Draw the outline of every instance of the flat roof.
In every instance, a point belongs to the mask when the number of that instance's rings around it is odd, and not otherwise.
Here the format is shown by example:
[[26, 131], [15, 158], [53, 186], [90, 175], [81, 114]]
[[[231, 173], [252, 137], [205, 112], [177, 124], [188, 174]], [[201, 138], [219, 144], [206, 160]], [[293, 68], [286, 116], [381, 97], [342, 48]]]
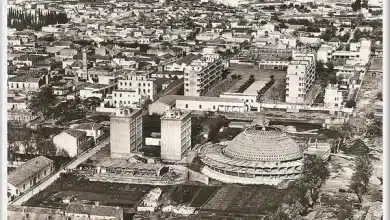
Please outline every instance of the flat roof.
[[256, 81], [249, 86], [243, 93], [244, 94], [257, 95], [259, 90], [261, 90], [267, 83], [267, 81], [259, 80], [260, 81]]
[[85, 214], [93, 215], [98, 216], [117, 217], [117, 215], [121, 212], [123, 212], [123, 209], [118, 207], [106, 206], [97, 206], [93, 205], [79, 204], [75, 203], [69, 205], [66, 211], [66, 213]]
[[158, 164], [154, 164], [134, 163], [130, 163], [128, 160], [124, 159], [108, 159], [99, 163], [99, 166], [106, 167], [118, 168], [129, 169], [149, 170], [159, 170], [164, 167], [163, 166]]
[[226, 98], [216, 97], [196, 96], [191, 96], [173, 95], [166, 95], [155, 101], [161, 102], [165, 104], [170, 105], [174, 103], [176, 101], [198, 101], [217, 102], [238, 102], [242, 103], [244, 102], [240, 100], [235, 98]]
[[180, 100], [195, 101], [199, 101], [216, 102], [244, 102], [240, 100], [235, 98], [227, 98], [215, 97], [197, 96], [183, 96], [177, 95], [177, 99], [175, 100]]
[[372, 58], [371, 61], [370, 65], [369, 70], [379, 70], [383, 71], [383, 59], [381, 58]]

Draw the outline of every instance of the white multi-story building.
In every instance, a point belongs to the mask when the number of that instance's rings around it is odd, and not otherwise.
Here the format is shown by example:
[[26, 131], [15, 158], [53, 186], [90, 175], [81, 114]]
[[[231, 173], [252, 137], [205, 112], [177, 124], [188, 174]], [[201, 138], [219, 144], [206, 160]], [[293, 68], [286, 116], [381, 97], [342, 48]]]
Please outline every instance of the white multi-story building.
[[184, 96], [202, 96], [208, 91], [222, 79], [222, 73], [225, 68], [225, 64], [219, 56], [218, 54], [210, 53], [206, 53], [200, 58], [196, 60], [192, 61], [190, 65], [185, 68], [184, 73]]
[[145, 74], [140, 75], [135, 74], [129, 75], [126, 79], [122, 79], [118, 80], [118, 90], [114, 91], [112, 97], [114, 106], [118, 107], [123, 106], [127, 106], [132, 107], [138, 103], [140, 103], [144, 100], [149, 99], [152, 101], [154, 101], [157, 95], [157, 88], [155, 84], [155, 79], [150, 78]]
[[307, 95], [314, 83], [315, 79], [315, 54], [311, 53], [293, 53], [292, 60], [287, 69], [286, 84], [286, 102], [289, 103], [303, 104], [306, 101]]
[[349, 59], [356, 60], [360, 62], [360, 65], [364, 65], [368, 64], [369, 61], [371, 56], [371, 41], [369, 40], [362, 40], [361, 42], [357, 43], [351, 43], [350, 46], [350, 51], [334, 51], [332, 54], [332, 59]]
[[143, 141], [142, 114], [142, 110], [138, 109], [139, 110], [124, 108], [122, 108], [117, 110], [115, 114], [110, 118], [110, 147], [111, 157], [130, 157], [133, 153], [138, 151], [142, 146]]
[[317, 54], [317, 61], [321, 61], [321, 62], [325, 63], [331, 60], [332, 58], [332, 54], [334, 50], [334, 48], [330, 46], [326, 45], [323, 45], [318, 49]]
[[161, 121], [161, 159], [168, 161], [181, 161], [186, 155], [191, 146], [191, 116], [190, 112], [182, 112], [179, 110], [171, 110], [166, 112], [164, 116], [162, 116]]
[[324, 105], [327, 107], [341, 107], [343, 102], [343, 95], [342, 91], [340, 91], [337, 85], [331, 85], [330, 83], [326, 89], [325, 88]]

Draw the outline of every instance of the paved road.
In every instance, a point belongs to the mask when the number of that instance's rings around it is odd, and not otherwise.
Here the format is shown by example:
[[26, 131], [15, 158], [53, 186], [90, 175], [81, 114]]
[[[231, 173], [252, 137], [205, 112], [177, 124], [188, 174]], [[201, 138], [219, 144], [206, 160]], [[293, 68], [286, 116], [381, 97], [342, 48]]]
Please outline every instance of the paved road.
[[107, 139], [104, 139], [94, 147], [84, 152], [77, 157], [72, 160], [68, 163], [64, 165], [63, 165], [61, 169], [50, 176], [36, 185], [36, 186], [30, 189], [21, 196], [17, 198], [8, 205], [21, 205], [35, 195], [46, 188], [53, 183], [58, 179], [59, 179], [61, 173], [65, 173], [70, 170], [74, 169], [89, 158], [94, 155], [104, 147], [109, 144], [109, 137], [105, 138]]

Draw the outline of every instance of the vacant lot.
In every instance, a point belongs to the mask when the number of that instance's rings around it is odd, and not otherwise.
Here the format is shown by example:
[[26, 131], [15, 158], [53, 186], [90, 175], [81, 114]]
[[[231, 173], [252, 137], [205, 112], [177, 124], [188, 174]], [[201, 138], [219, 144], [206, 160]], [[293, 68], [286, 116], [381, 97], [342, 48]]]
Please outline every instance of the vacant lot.
[[[233, 185], [217, 186], [195, 185], [177, 185], [175, 186], [159, 186], [163, 191], [161, 201], [168, 200], [170, 204], [184, 204], [193, 207], [199, 208], [201, 219], [207, 219], [207, 213], [214, 213], [220, 218], [231, 216], [241, 217], [246, 215], [251, 216], [263, 216], [276, 211], [284, 196], [289, 195], [289, 190], [279, 190], [269, 186], [245, 186]], [[76, 176], [72, 174], [66, 174], [52, 185], [28, 201], [25, 205], [66, 209], [67, 205], [61, 201], [66, 198], [72, 198], [85, 204], [93, 204], [98, 201], [101, 205], [118, 206], [126, 208], [134, 208], [149, 191], [157, 186], [128, 184], [97, 182], [91, 182], [87, 180]]]
[[223, 211], [229, 213], [236, 213], [261, 214], [265, 214], [276, 211], [284, 196], [289, 195], [289, 190], [279, 190], [269, 186], [241, 186], [229, 185], [221, 188], [202, 208], [208, 210], [216, 210]]
[[236, 91], [242, 84], [243, 84], [248, 80], [251, 75], [254, 75], [255, 79], [255, 80], [260, 81], [258, 80], [266, 81], [270, 80], [270, 76], [272, 75], [276, 78], [274, 79], [280, 80], [285, 79], [286, 75], [286, 71], [274, 70], [269, 70], [259, 69], [258, 66], [251, 65], [247, 65], [232, 64], [229, 68], [230, 72], [229, 76], [236, 75], [241, 75], [242, 79], [238, 81], [227, 91], [232, 92]]
[[216, 97], [218, 97], [223, 93], [227, 91], [240, 80], [236, 79], [232, 79], [230, 76], [232, 75], [230, 74], [227, 79], [222, 80], [220, 83], [219, 83], [213, 88], [205, 94], [205, 96]]
[[169, 200], [170, 200], [177, 204], [184, 204], [193, 207], [201, 207], [205, 202], [209, 200], [220, 187], [218, 186], [193, 185], [177, 185], [172, 188], [172, 189], [169, 193]]
[[[72, 174], [66, 174], [46, 189], [25, 203], [27, 205], [34, 206], [66, 208], [66, 204], [62, 203], [62, 199], [70, 197], [87, 204], [93, 204], [96, 200], [102, 205], [120, 206], [128, 208], [132, 207], [138, 203], [142, 197], [156, 186], [145, 185], [123, 184], [116, 183], [94, 182], [76, 176]], [[169, 186], [162, 186], [163, 194], [172, 188]]]

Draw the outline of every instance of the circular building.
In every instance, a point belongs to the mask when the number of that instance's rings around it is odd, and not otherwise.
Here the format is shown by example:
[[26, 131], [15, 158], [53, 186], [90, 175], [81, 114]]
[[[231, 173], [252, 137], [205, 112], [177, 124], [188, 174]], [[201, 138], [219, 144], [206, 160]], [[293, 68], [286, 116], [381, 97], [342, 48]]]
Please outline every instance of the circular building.
[[261, 184], [276, 185], [285, 180], [291, 180], [299, 178], [302, 171], [304, 154], [300, 146], [285, 133], [278, 129], [271, 127], [267, 127], [263, 120], [260, 124], [258, 123], [251, 127], [245, 130], [234, 138], [227, 146], [213, 145], [210, 147], [203, 147], [201, 150], [201, 160], [205, 165], [202, 170], [202, 173], [214, 179], [228, 183], [253, 184]]

